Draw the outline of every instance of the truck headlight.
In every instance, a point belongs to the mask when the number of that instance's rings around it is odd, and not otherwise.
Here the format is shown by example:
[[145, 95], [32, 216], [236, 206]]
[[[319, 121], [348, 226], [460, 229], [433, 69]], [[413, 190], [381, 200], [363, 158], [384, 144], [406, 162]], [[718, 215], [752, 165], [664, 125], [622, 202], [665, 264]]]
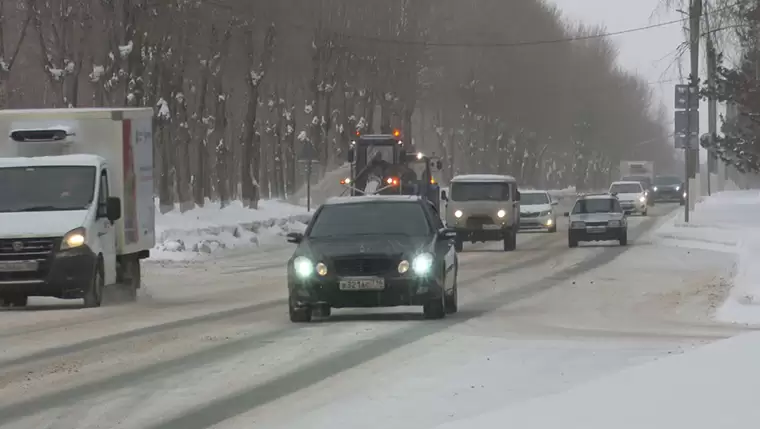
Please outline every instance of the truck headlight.
[[414, 258], [412, 262], [412, 268], [415, 274], [420, 275], [424, 275], [429, 273], [433, 265], [434, 258], [432, 254], [428, 253], [422, 253]]
[[497, 216], [500, 218], [504, 218], [506, 215], [506, 211], [504, 210], [500, 210], [497, 212]]
[[580, 221], [576, 221], [571, 223], [571, 228], [576, 229], [580, 229], [585, 228], [585, 223]]
[[608, 222], [608, 226], [611, 227], [619, 227], [621, 226], [621, 222], [618, 220], [612, 220]]
[[304, 278], [311, 276], [314, 271], [315, 267], [311, 260], [303, 256], [299, 256], [293, 260], [293, 267], [295, 272], [299, 277]]
[[61, 244], [61, 250], [76, 248], [81, 246], [85, 244], [86, 240], [86, 229], [82, 227], [70, 231], [64, 235], [63, 240]]
[[643, 196], [639, 198], [639, 201], [642, 203], [646, 202], [646, 198], [647, 197]]
[[463, 212], [461, 210], [457, 210], [454, 212], [454, 216], [457, 218], [461, 218], [463, 216]]

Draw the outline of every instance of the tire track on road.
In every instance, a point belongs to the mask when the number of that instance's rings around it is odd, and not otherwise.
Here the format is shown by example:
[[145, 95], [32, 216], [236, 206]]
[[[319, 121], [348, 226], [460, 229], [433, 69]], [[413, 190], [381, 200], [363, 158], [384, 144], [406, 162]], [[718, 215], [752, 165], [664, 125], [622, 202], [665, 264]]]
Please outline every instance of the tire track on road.
[[[550, 289], [579, 274], [610, 262], [627, 251], [629, 247], [612, 248], [574, 266], [535, 281], [526, 283], [516, 288], [504, 291], [474, 303], [483, 306], [477, 310], [458, 313], [458, 317], [438, 322], [424, 323], [371, 340], [354, 348], [323, 358], [299, 368], [288, 374], [227, 397], [215, 400], [207, 405], [176, 417], [156, 424], [146, 429], [199, 429], [211, 427], [228, 419], [245, 413], [349, 370], [369, 361], [388, 354], [393, 351], [455, 326], [493, 311], [504, 306], [504, 301], [514, 303]], [[656, 216], [644, 221], [635, 227], [633, 236], [639, 237], [656, 223]]]
[[[37, 397], [14, 404], [0, 407], [0, 425], [8, 423], [37, 413], [43, 410], [60, 406], [62, 407], [88, 397], [92, 397], [105, 391], [110, 391], [126, 385], [155, 380], [159, 377], [167, 377], [177, 373], [171, 369], [176, 365], [185, 369], [196, 367], [229, 357], [231, 353], [237, 353], [250, 349], [251, 344], [259, 348], [263, 337], [267, 339], [293, 335], [302, 329], [308, 329], [309, 325], [288, 325], [272, 332], [253, 336], [190, 354], [179, 358], [167, 360], [130, 371], [112, 377]], [[34, 362], [71, 355], [116, 342], [133, 339], [137, 337], [164, 332], [169, 329], [186, 327], [200, 323], [212, 322], [248, 313], [251, 307], [286, 305], [288, 300], [284, 299], [199, 317], [149, 327], [74, 344], [47, 350], [10, 361], [3, 362], [0, 369], [22, 365], [27, 366]], [[536, 255], [510, 262], [506, 260], [506, 265], [490, 272], [502, 273], [506, 271], [522, 269], [545, 262], [548, 254], [557, 253], [557, 247], [546, 248], [545, 244], [556, 241], [558, 234], [550, 234], [530, 241], [526, 250], [539, 250]], [[494, 252], [494, 259], [497, 260], [504, 256], [515, 255], [515, 252]], [[490, 263], [478, 258], [470, 263]], [[482, 277], [487, 274], [479, 273], [477, 277]]]

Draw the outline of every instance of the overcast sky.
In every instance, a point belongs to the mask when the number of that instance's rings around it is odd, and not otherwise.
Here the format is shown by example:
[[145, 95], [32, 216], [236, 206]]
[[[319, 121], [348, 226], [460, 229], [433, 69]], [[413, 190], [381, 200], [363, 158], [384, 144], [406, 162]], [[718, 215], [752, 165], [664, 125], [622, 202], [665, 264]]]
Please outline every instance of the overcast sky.
[[[611, 41], [619, 48], [619, 64], [626, 70], [636, 73], [649, 82], [658, 101], [664, 104], [670, 113], [668, 120], [672, 123], [674, 96], [674, 87], [680, 77], [676, 51], [685, 38], [683, 24], [677, 23], [655, 28], [610, 37]], [[588, 24], [603, 24], [609, 33], [681, 19], [686, 17], [675, 10], [668, 10], [662, 4], [663, 0], [549, 0], [558, 6], [569, 21], [581, 21]], [[700, 132], [706, 132], [706, 103], [702, 103], [701, 111]], [[688, 54], [682, 57], [683, 75], [687, 76], [689, 72]]]

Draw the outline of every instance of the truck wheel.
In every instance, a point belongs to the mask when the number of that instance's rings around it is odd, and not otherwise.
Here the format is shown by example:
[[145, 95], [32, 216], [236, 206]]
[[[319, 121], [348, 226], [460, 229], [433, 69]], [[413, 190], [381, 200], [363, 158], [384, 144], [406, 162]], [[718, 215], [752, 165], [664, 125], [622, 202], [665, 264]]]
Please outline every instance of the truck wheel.
[[627, 244], [627, 232], [624, 232], [621, 236], [619, 240], [620, 245], [622, 246], [626, 246]]
[[141, 268], [139, 259], [130, 259], [123, 263], [122, 268], [123, 272], [121, 281], [118, 288], [121, 300], [129, 302], [135, 302], [137, 299], [137, 289], [139, 289], [141, 284]]
[[458, 312], [458, 292], [457, 283], [458, 267], [455, 267], [453, 275], [454, 275], [454, 280], [453, 289], [451, 295], [447, 295], [445, 298], [445, 309], [446, 313], [453, 314]]
[[100, 307], [102, 303], [102, 298], [104, 286], [104, 282], [102, 265], [99, 261], [94, 271], [90, 284], [84, 294], [84, 308], [91, 308]]
[[504, 251], [513, 251], [516, 249], [517, 233], [512, 230], [508, 231], [508, 235], [504, 237], [504, 241], [503, 245], [504, 247]]

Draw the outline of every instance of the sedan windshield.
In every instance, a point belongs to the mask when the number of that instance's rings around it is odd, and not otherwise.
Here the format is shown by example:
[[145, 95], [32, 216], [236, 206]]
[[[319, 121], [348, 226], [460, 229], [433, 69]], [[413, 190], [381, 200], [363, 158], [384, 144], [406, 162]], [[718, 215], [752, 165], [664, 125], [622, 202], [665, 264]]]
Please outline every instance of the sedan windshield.
[[654, 178], [654, 185], [665, 186], [669, 186], [680, 185], [682, 181], [679, 177], [673, 176], [659, 176]]
[[617, 199], [613, 198], [597, 198], [593, 199], [588, 199], [577, 201], [571, 213], [575, 214], [610, 213], [621, 213], [622, 210]]
[[33, 167], [14, 167], [0, 168], [0, 212], [58, 211], [65, 210], [82, 210], [88, 208], [93, 201], [95, 185], [96, 168], [89, 166], [37, 166]]
[[364, 235], [389, 235], [426, 236], [432, 231], [422, 207], [418, 203], [405, 202], [371, 202], [369, 203], [361, 203], [326, 205], [320, 211], [315, 219], [308, 236], [312, 238], [323, 238]]
[[637, 193], [641, 193], [642, 191], [641, 185], [637, 183], [635, 184], [628, 184], [621, 183], [617, 184], [613, 184], [610, 189], [610, 193], [625, 194]]
[[521, 205], [542, 205], [549, 204], [550, 202], [547, 194], [542, 192], [522, 192], [520, 201]]

